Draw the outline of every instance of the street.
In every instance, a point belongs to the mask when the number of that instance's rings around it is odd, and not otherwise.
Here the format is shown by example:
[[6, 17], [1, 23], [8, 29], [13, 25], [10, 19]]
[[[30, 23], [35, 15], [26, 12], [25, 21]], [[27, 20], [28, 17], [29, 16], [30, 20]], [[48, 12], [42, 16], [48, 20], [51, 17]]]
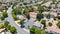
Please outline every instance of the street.
[[8, 16], [6, 20], [9, 21], [11, 26], [15, 26], [17, 30], [17, 34], [29, 34], [29, 33], [25, 31], [16, 24], [13, 18], [11, 13], [12, 11], [12, 5], [9, 9], [8, 7], [7, 14], [8, 12]]

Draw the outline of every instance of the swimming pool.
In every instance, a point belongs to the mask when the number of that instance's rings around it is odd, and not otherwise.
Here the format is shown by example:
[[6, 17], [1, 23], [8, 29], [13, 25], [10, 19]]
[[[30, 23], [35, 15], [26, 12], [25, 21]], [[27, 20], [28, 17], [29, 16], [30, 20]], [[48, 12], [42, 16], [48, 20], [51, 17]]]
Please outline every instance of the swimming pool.
[[21, 19], [22, 15], [17, 15], [17, 18], [20, 19]]

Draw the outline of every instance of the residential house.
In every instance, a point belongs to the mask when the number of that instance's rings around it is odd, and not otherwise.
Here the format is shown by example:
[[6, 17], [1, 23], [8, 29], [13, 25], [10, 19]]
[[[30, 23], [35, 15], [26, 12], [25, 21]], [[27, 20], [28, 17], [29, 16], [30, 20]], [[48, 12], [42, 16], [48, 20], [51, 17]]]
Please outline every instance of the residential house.
[[60, 19], [60, 15], [58, 15], [58, 19]]
[[54, 8], [55, 8], [55, 4], [52, 4], [51, 7]]
[[60, 3], [56, 6], [58, 6], [57, 13], [59, 13], [60, 15]]
[[43, 25], [38, 21], [36, 21], [36, 23], [35, 21], [33, 25], [36, 27], [39, 27], [37, 28], [43, 29], [44, 25]]
[[30, 16], [30, 18], [32, 18], [36, 19], [37, 15], [37, 13], [33, 12], [29, 12]]
[[53, 27], [49, 27], [45, 30], [47, 31], [54, 34], [60, 34], [60, 29], [56, 26], [51, 26]]
[[55, 18], [57, 16], [56, 9], [51, 8], [50, 13], [52, 19], [55, 15]]
[[45, 12], [47, 11], [41, 13], [44, 15], [45, 18], [48, 13], [49, 15], [49, 12]]

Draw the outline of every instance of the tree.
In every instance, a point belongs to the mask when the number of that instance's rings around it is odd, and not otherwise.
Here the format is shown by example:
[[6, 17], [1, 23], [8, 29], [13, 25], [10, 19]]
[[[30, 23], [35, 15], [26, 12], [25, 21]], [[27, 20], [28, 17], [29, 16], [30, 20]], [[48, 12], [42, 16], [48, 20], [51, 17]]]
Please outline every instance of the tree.
[[52, 23], [50, 22], [47, 24], [50, 26], [52, 26]]
[[4, 17], [4, 18], [8, 17], [8, 15], [6, 11], [4, 12], [2, 12], [2, 13]]
[[24, 0], [20, 0], [20, 2], [24, 2]]
[[48, 34], [45, 30], [41, 30], [41, 29], [33, 26], [33, 27], [30, 28], [30, 32], [32, 32], [34, 34]]
[[17, 31], [15, 27], [13, 25], [10, 29], [10, 31], [12, 34], [16, 34]]
[[41, 23], [42, 25], [43, 23], [45, 29], [46, 25], [46, 20], [42, 20]]
[[39, 13], [40, 11], [42, 13], [44, 9], [43, 6], [38, 6]]
[[5, 8], [0, 8], [0, 11], [3, 11], [4, 9]]
[[9, 22], [7, 21], [5, 21], [4, 26], [6, 29], [9, 24]]
[[51, 6], [49, 6], [48, 8], [50, 11], [51, 7]]
[[9, 26], [8, 24], [7, 29], [10, 30], [11, 26], [10, 24]]
[[1, 5], [3, 3], [1, 2], [0, 2]]
[[50, 14], [47, 14], [46, 17], [49, 18], [50, 18]]
[[29, 14], [25, 14], [26, 18], [29, 19], [30, 19], [30, 15]]
[[0, 19], [3, 20], [4, 20], [4, 16], [1, 16]]
[[59, 20], [57, 24], [56, 24], [59, 29], [60, 29], [60, 22]]
[[41, 34], [47, 34], [49, 33], [44, 30], [43, 31], [42, 29]]
[[55, 1], [57, 0], [52, 0], [52, 3], [55, 4]]
[[42, 13], [38, 13], [37, 15], [37, 19], [40, 21], [43, 17], [43, 14]]
[[14, 13], [15, 12], [12, 12], [12, 16], [16, 21], [17, 17]]
[[22, 14], [21, 13], [22, 8], [20, 6], [19, 8], [13, 9], [12, 12], [13, 13], [16, 15], [18, 14]]
[[22, 25], [25, 23], [24, 20], [20, 20], [22, 21], [18, 22], [21, 26]]
[[0, 24], [0, 29], [5, 27], [4, 26], [3, 24]]
[[39, 28], [35, 28], [35, 34], [41, 34], [41, 30]]
[[57, 23], [58, 28], [60, 28], [60, 23]]
[[34, 33], [35, 31], [35, 27], [31, 27], [30, 29], [31, 30], [29, 31]]

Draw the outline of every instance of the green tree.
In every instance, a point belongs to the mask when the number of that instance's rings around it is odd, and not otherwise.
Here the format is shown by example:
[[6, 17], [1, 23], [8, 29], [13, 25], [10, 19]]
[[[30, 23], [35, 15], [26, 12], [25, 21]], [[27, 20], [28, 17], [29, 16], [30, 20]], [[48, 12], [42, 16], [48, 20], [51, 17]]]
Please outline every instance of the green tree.
[[3, 24], [0, 24], [0, 29], [5, 27], [4, 26]]
[[22, 25], [25, 23], [24, 20], [20, 20], [22, 21], [18, 22], [21, 26]]
[[37, 19], [40, 21], [43, 17], [43, 14], [42, 13], [38, 13], [37, 15]]
[[52, 3], [55, 4], [55, 1], [57, 0], [52, 0]]
[[17, 31], [15, 27], [13, 25], [10, 29], [10, 31], [12, 34], [16, 34]]
[[41, 23], [42, 25], [43, 23], [45, 29], [46, 25], [46, 20], [42, 20]]
[[14, 13], [15, 12], [12, 12], [12, 16], [16, 21], [17, 17]]
[[39, 13], [40, 11], [42, 13], [44, 10], [43, 6], [38, 6]]
[[25, 14], [26, 18], [29, 19], [30, 19], [30, 15], [29, 14]]
[[48, 8], [50, 11], [51, 7], [51, 6], [49, 6]]
[[16, 15], [18, 14], [22, 14], [21, 13], [22, 8], [21, 7], [19, 8], [13, 9], [12, 12], [13, 13]]
[[6, 11], [4, 12], [2, 12], [2, 13], [4, 17], [4, 18], [8, 17], [8, 15]]
[[50, 26], [52, 26], [52, 23], [50, 22], [47, 24]]
[[4, 16], [1, 16], [0, 19], [3, 20], [4, 20]]
[[49, 33], [44, 30], [43, 31], [42, 29], [41, 34], [47, 34]]
[[1, 5], [3, 3], [1, 2], [0, 2]]
[[9, 22], [7, 21], [5, 21], [4, 26], [6, 29], [9, 24]]
[[29, 31], [34, 33], [35, 31], [35, 27], [31, 27], [30, 29], [31, 30]]
[[41, 30], [39, 28], [35, 28], [35, 34], [41, 34]]
[[50, 14], [47, 14], [46, 17], [49, 18], [50, 18]]
[[57, 24], [56, 24], [59, 29], [60, 29], [60, 22], [59, 20]]
[[7, 29], [10, 30], [11, 26], [10, 24], [9, 26], [8, 24]]
[[33, 34], [48, 34], [45, 30], [41, 30], [41, 29], [33, 26], [33, 27], [30, 28], [30, 32], [33, 32]]

